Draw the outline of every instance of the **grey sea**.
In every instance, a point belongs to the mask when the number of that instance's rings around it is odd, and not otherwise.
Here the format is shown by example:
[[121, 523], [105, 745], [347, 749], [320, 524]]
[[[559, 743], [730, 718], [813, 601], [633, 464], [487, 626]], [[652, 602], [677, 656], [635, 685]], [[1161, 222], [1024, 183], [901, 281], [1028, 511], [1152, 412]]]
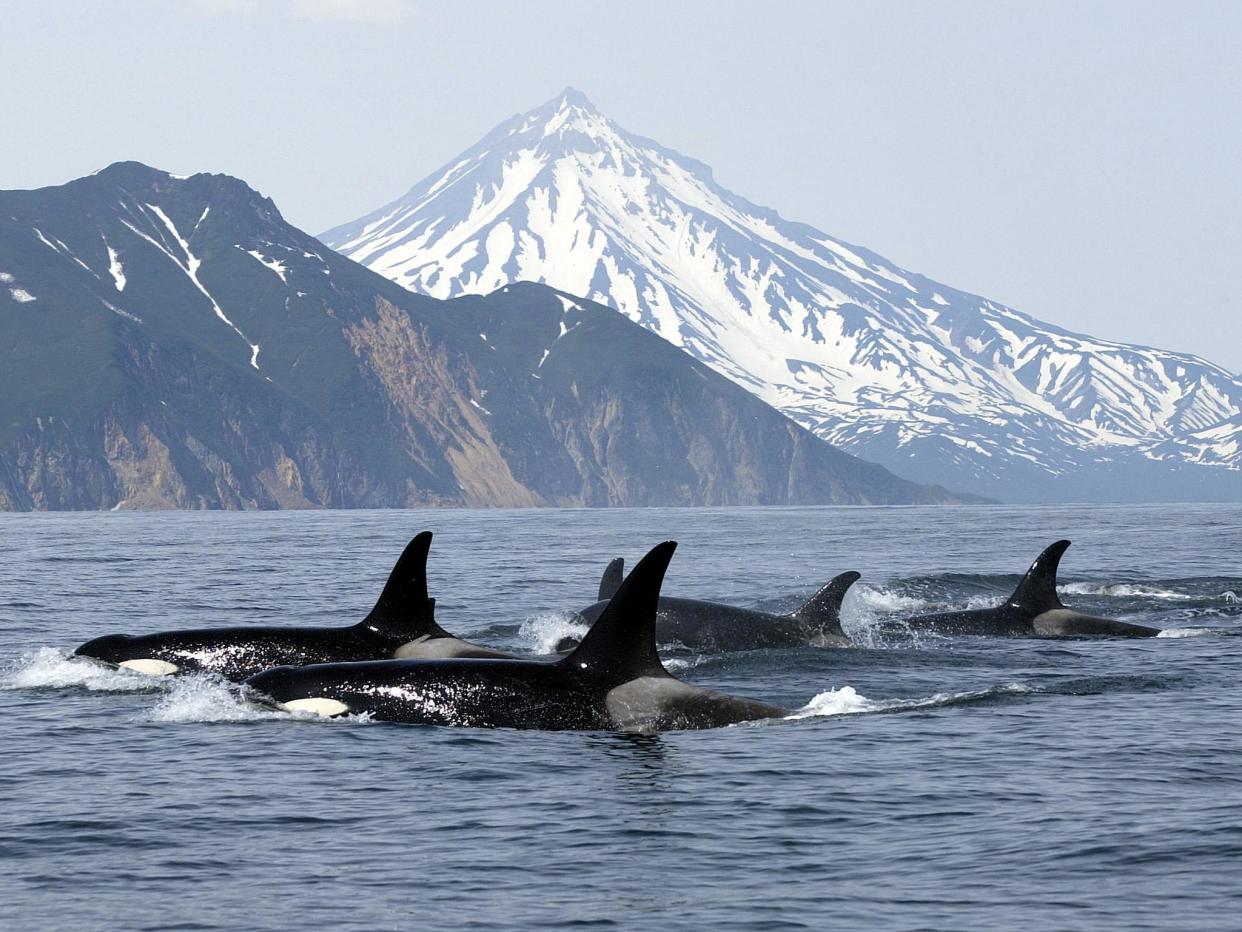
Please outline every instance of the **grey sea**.
[[[1242, 506], [1183, 506], [74, 514], [0, 515], [0, 925], [7, 929], [496, 929], [589, 926], [664, 929], [1239, 929], [1242, 919]], [[776, 609], [793, 607], [828, 578], [850, 568], [864, 573], [845, 603], [844, 626], [864, 647], [669, 657], [670, 669], [686, 680], [796, 709], [789, 720], [653, 736], [434, 728], [289, 716], [250, 708], [235, 687], [202, 676], [158, 680], [68, 659], [73, 647], [96, 634], [235, 624], [349, 625], [363, 617], [407, 539], [424, 528], [435, 531], [429, 578], [443, 626], [478, 641], [540, 652], [575, 627], [570, 611], [593, 602], [601, 570], [613, 555], [632, 561], [663, 538], [681, 541], [664, 592]], [[1043, 546], [1063, 536], [1074, 541], [1062, 564], [1061, 598], [1080, 610], [1162, 627], [1163, 637], [1140, 640], [998, 640], [881, 634], [879, 624], [909, 613], [1001, 601]]]

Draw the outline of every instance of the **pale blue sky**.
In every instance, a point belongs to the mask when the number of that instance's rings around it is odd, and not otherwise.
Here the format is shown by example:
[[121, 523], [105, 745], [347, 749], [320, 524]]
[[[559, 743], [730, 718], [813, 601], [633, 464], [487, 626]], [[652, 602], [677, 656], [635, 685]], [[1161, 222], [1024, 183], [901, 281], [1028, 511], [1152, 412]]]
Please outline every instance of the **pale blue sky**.
[[1096, 336], [1196, 352], [1239, 372], [1242, 360], [1242, 3], [1222, 2], [703, 2], [427, 2], [423, 0], [116, 0], [112, 2], [6, 0], [0, 8], [0, 188], [54, 185], [120, 159], [137, 159], [177, 173], [205, 170], [235, 173], [275, 200], [288, 219], [313, 233], [354, 218], [397, 196], [504, 119], [574, 85], [623, 126], [711, 164], [719, 182], [752, 200], [887, 256], [905, 267]]

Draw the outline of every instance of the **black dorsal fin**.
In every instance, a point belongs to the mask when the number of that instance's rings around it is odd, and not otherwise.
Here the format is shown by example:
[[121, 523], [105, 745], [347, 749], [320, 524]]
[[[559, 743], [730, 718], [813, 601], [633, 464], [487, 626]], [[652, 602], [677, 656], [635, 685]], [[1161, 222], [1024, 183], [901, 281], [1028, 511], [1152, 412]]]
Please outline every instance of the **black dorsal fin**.
[[1045, 549], [1035, 560], [1012, 595], [1007, 601], [1006, 605], [1037, 615], [1045, 611], [1063, 607], [1056, 592], [1058, 567], [1061, 559], [1071, 542], [1067, 540], [1059, 540]]
[[832, 579], [795, 611], [790, 616], [803, 624], [824, 633], [845, 636], [840, 623], [840, 613], [842, 602], [848, 590], [861, 576], [858, 572], [851, 571], [840, 574]]
[[587, 670], [618, 682], [624, 682], [643, 676], [669, 676], [659, 658], [656, 647], [656, 616], [661, 585], [676, 546], [675, 542], [667, 541], [656, 546], [634, 567], [575, 650], [559, 663], [565, 667]]
[[605, 601], [611, 599], [617, 592], [624, 578], [624, 559], [619, 557], [614, 559], [608, 564], [601, 578], [597, 597], [597, 601]]
[[394, 566], [379, 598], [370, 613], [358, 626], [389, 638], [411, 640], [426, 637], [442, 637], [449, 635], [436, 624], [434, 617], [435, 600], [429, 598], [426, 577], [426, 565], [433, 533], [426, 531], [416, 535], [406, 547]]

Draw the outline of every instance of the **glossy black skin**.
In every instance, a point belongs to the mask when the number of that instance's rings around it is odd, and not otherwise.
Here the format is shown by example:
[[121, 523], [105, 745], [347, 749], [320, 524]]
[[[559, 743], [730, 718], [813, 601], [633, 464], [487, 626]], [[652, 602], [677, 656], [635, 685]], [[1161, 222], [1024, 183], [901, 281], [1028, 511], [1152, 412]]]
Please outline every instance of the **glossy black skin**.
[[950, 635], [1004, 637], [1153, 637], [1159, 634], [1159, 629], [1130, 623], [1084, 615], [1064, 609], [1066, 616], [1056, 631], [1041, 631], [1036, 628], [1036, 615], [1006, 604], [999, 607], [915, 616], [902, 623], [902, 627], [921, 632], [936, 632]]
[[175, 631], [136, 636], [110, 635], [95, 639], [77, 648], [75, 654], [115, 665], [128, 661], [156, 660], [175, 665], [177, 672], [210, 672], [238, 681], [277, 665], [379, 660], [397, 657], [507, 657], [512, 655], [464, 642], [448, 634], [435, 622], [435, 601], [427, 594], [426, 565], [433, 535], [426, 530], [414, 536], [396, 562], [375, 605], [361, 623], [345, 628], [269, 627], [234, 627]]
[[389, 657], [404, 642], [357, 626], [339, 629], [255, 626], [189, 630], [135, 636], [120, 634], [104, 636], [85, 643], [74, 652], [78, 655], [114, 664], [133, 659], [156, 659], [175, 664], [181, 672], [212, 672], [238, 682], [271, 667], [285, 664], [372, 660]]
[[1032, 564], [1009, 599], [997, 607], [921, 615], [908, 618], [901, 627], [920, 632], [927, 631], [953, 635], [1004, 637], [1153, 637], [1160, 629], [1081, 614], [1063, 605], [1057, 593], [1056, 582], [1059, 563], [1071, 543], [1060, 539], [1044, 549]]
[[[252, 677], [245, 683], [253, 692], [278, 704], [309, 697], [334, 699], [347, 705], [351, 714], [365, 713], [377, 720], [428, 725], [553, 730], [633, 730], [647, 732], [674, 729], [700, 729], [786, 715], [788, 711], [764, 703], [731, 697], [682, 683], [666, 675], [641, 677], [628, 687], [625, 680], [577, 667], [572, 657], [556, 663], [516, 660], [404, 660], [275, 668]], [[610, 707], [609, 694], [618, 687], [649, 691], [657, 695], [650, 710], [625, 715]]]
[[[829, 633], [821, 634], [792, 615], [778, 615], [706, 601], [673, 597], [661, 597], [658, 604], [657, 617], [657, 640], [664, 648], [677, 647], [700, 653], [753, 650], [805, 646], [821, 637], [830, 646], [849, 646], [849, 639]], [[588, 624], [593, 624], [608, 603], [604, 601], [592, 604], [579, 613]], [[565, 639], [558, 646], [558, 650], [572, 647], [573, 639]]]
[[647, 732], [676, 728], [707, 728], [788, 714], [775, 706], [715, 693], [674, 679], [661, 664], [656, 645], [656, 611], [660, 587], [676, 544], [669, 540], [651, 549], [613, 594], [611, 601], [571, 655], [555, 663], [523, 660], [403, 660], [276, 668], [249, 678], [247, 688], [280, 708], [324, 714], [367, 714], [376, 719], [419, 724], [557, 730], [620, 729]]

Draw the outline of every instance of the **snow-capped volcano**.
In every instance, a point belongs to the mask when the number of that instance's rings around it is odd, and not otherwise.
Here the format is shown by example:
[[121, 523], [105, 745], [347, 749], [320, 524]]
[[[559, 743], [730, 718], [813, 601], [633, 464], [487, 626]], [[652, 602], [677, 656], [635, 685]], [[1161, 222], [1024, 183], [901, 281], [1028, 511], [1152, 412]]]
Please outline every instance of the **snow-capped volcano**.
[[834, 444], [913, 476], [1014, 499], [1242, 497], [1242, 379], [1198, 357], [1088, 338], [907, 271], [879, 256], [751, 203], [717, 185], [708, 166], [621, 129], [578, 92], [569, 90], [544, 106], [511, 119], [396, 201], [320, 237], [332, 247], [413, 291], [441, 298], [491, 291], [513, 281], [530, 280], [609, 304], [725, 374]]

